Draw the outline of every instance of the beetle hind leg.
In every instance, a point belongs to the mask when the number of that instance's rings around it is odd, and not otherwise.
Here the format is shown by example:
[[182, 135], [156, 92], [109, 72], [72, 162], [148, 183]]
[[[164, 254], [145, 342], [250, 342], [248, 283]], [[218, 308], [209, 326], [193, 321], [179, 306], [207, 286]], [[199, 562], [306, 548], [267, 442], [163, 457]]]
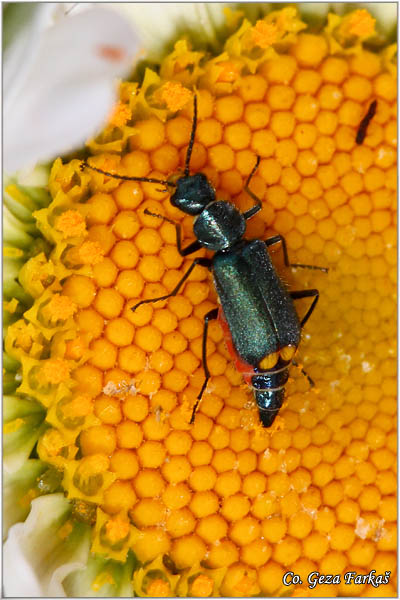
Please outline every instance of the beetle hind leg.
[[167, 295], [155, 298], [142, 300], [130, 309], [134, 312], [138, 309], [137, 308], [143, 304], [152, 303], [167, 299], [176, 295], [179, 291], [179, 290], [185, 282], [196, 265], [200, 265], [209, 268], [211, 263], [210, 259], [203, 257], [205, 258], [196, 258], [181, 279], [177, 284], [173, 291], [168, 294]]
[[295, 359], [292, 359], [292, 364], [298, 368], [304, 376], [305, 377], [306, 377], [309, 383], [311, 388], [315, 387], [315, 383], [314, 381], [303, 368]]

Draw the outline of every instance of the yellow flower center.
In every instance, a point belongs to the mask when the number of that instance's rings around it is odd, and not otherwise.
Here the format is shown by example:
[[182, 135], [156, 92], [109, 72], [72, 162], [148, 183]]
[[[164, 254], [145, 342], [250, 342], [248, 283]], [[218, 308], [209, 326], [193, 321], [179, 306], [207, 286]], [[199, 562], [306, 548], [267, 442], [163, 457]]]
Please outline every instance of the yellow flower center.
[[171, 593], [170, 586], [167, 582], [160, 578], [161, 579], [155, 579], [148, 585], [147, 590], [147, 595], [150, 597], [156, 597], [154, 598], [163, 597], [169, 597]]
[[73, 418], [85, 416], [89, 414], [93, 411], [93, 402], [90, 396], [82, 394], [74, 398], [69, 402], [62, 407], [62, 412], [65, 418]]
[[191, 595], [198, 597], [208, 597], [212, 595], [214, 584], [213, 579], [203, 574], [196, 577], [193, 582], [191, 586]]
[[278, 41], [279, 37], [278, 29], [276, 24], [271, 23], [267, 23], [263, 20], [259, 20], [253, 28], [252, 31], [252, 37], [254, 44], [262, 48], [267, 48]]
[[85, 264], [89, 264], [93, 265], [103, 262], [104, 250], [98, 242], [85, 241], [80, 247], [79, 250], [79, 255], [84, 265]]
[[69, 378], [70, 371], [70, 367], [68, 363], [62, 359], [50, 359], [45, 361], [40, 370], [39, 378], [45, 383], [49, 383], [55, 385], [59, 384], [65, 381]]

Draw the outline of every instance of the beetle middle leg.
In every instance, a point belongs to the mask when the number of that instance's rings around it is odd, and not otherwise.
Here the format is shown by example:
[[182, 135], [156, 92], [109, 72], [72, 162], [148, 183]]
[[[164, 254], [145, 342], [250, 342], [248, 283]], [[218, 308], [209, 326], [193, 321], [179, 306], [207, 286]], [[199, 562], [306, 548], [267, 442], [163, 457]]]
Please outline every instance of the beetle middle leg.
[[164, 296], [159, 297], [150, 299], [146, 299], [141, 301], [130, 309], [134, 312], [141, 304], [151, 303], [167, 299], [171, 297], [176, 295], [195, 267], [195, 266], [200, 265], [205, 267], [210, 268], [212, 261], [207, 258], [199, 258], [194, 259], [192, 263], [189, 268], [178, 283], [172, 292]]
[[290, 295], [293, 300], [305, 298], [309, 297], [313, 297], [314, 299], [310, 307], [307, 312], [303, 318], [300, 322], [302, 328], [308, 320], [314, 310], [319, 298], [319, 291], [316, 289], [307, 289], [309, 290], [291, 291]]
[[217, 319], [219, 310], [220, 309], [216, 308], [210, 311], [205, 315], [204, 319], [204, 323], [202, 345], [202, 359], [204, 371], [206, 376], [201, 389], [197, 397], [197, 400], [193, 408], [192, 415], [190, 420], [190, 424], [194, 424], [195, 414], [198, 406], [201, 400], [203, 394], [207, 386], [208, 381], [210, 378], [210, 374], [207, 363], [207, 358], [206, 354], [207, 348], [207, 343], [208, 325], [209, 321]]
[[327, 273], [329, 269], [328, 268], [312, 265], [298, 264], [290, 263], [289, 260], [286, 241], [284, 237], [279, 234], [271, 237], [264, 241], [267, 247], [275, 244], [281, 242], [284, 258], [285, 266], [289, 267], [298, 268], [306, 268], [314, 270], [320, 270]]

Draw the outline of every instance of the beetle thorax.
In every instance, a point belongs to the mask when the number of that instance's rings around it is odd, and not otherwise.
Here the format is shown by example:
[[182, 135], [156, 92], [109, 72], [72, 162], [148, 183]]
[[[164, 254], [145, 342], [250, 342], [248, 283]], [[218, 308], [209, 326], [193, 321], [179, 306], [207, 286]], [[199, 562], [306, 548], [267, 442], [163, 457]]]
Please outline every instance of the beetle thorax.
[[213, 201], [206, 206], [196, 219], [193, 226], [194, 233], [200, 243], [205, 247], [213, 251], [217, 251], [224, 250], [232, 246], [241, 239], [246, 229], [246, 223], [244, 218], [240, 211], [231, 203], [223, 201]]

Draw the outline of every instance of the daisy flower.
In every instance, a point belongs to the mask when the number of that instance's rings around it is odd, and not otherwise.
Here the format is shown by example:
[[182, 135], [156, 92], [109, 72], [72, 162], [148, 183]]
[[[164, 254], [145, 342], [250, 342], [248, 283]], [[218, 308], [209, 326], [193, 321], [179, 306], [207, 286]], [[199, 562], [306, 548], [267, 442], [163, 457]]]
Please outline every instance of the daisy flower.
[[[42, 125], [38, 118], [24, 155], [21, 143], [36, 106], [41, 106], [54, 127], [60, 117], [48, 88], [36, 89], [33, 78], [46, 56], [45, 42], [36, 49], [9, 106], [20, 107], [6, 131], [5, 155], [11, 170], [57, 154], [43, 187], [25, 174], [8, 178], [5, 191], [5, 280], [4, 289], [5, 359], [4, 443], [5, 591], [7, 596], [275, 597], [324, 595], [325, 587], [308, 585], [312, 572], [338, 574], [328, 590], [330, 596], [396, 596], [396, 239], [396, 47], [390, 43], [390, 24], [381, 23], [361, 4], [350, 11], [313, 5], [214, 5], [198, 5], [179, 27], [174, 13], [133, 77], [120, 79], [117, 98], [109, 110], [110, 71], [102, 72], [103, 61], [118, 62], [139, 52], [139, 41], [115, 12], [89, 30], [86, 10], [75, 14], [86, 45], [102, 50], [86, 64], [77, 41], [68, 71], [75, 85], [66, 85], [61, 104], [71, 131], [48, 136], [43, 154], [36, 153]], [[193, 261], [178, 254], [174, 222], [180, 224], [185, 246], [193, 240], [193, 219], [171, 205], [169, 189], [157, 182], [118, 179], [112, 175], [167, 181], [184, 170], [193, 123], [195, 94], [199, 115], [190, 162], [190, 173], [204, 172], [221, 200], [230, 201], [244, 213], [253, 204], [243, 189], [260, 156], [250, 189], [262, 200], [262, 210], [248, 222], [246, 237], [264, 239], [279, 233], [285, 237], [291, 262], [329, 268], [329, 272], [284, 269], [279, 251], [271, 255], [289, 289], [319, 288], [320, 301], [305, 330], [280, 413], [271, 428], [261, 427], [255, 402], [226, 349], [223, 330], [218, 322], [210, 322], [206, 358], [211, 377], [192, 425], [189, 420], [204, 379], [202, 344], [204, 314], [217, 306], [217, 296], [204, 266], [195, 269], [177, 295], [130, 310], [143, 300], [170, 295]], [[152, 20], [153, 5], [120, 6], [149, 46], [160, 26]], [[56, 50], [42, 74], [47, 84], [64, 64]], [[100, 133], [94, 131], [104, 117], [105, 105], [109, 115]], [[65, 156], [86, 139], [85, 148]], [[298, 303], [299, 315], [307, 311], [307, 304]], [[182, 7], [169, 4], [164, 10], [175, 12]], [[27, 85], [32, 97], [20, 98]], [[343, 574], [356, 573], [349, 583]]]

